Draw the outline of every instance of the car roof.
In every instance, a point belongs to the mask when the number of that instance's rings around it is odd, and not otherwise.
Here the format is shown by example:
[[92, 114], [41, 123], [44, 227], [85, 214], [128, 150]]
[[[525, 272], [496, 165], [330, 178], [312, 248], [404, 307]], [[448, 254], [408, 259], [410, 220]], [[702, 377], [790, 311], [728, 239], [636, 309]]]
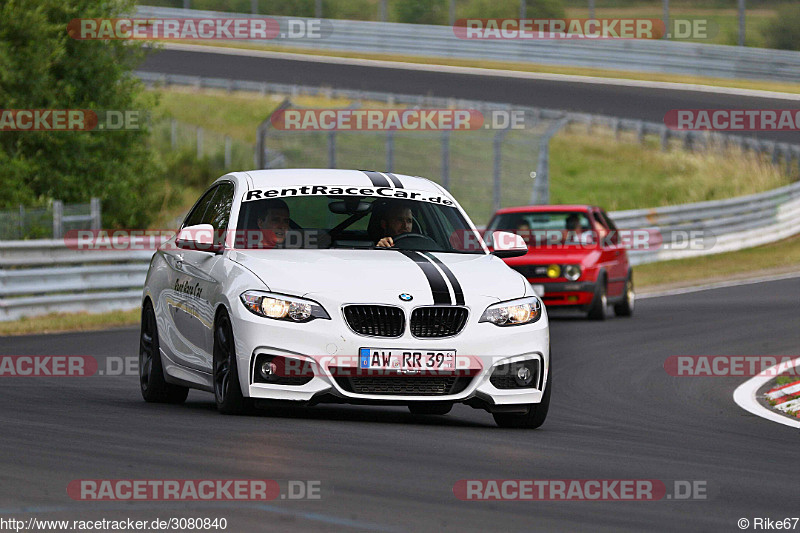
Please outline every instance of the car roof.
[[251, 189], [258, 189], [274, 187], [286, 187], [308, 185], [349, 185], [369, 187], [374, 185], [373, 179], [365, 172], [370, 172], [380, 182], [391, 183], [388, 178], [393, 177], [397, 179], [403, 188], [427, 192], [439, 195], [447, 193], [433, 181], [417, 176], [392, 173], [388, 177], [386, 172], [380, 172], [340, 169], [288, 169], [254, 170], [241, 173], [247, 174], [252, 182]]
[[558, 212], [581, 211], [587, 211], [594, 208], [595, 206], [580, 204], [563, 204], [559, 205], [539, 205], [521, 206], [502, 208], [496, 211], [495, 215], [513, 213], [540, 212]]

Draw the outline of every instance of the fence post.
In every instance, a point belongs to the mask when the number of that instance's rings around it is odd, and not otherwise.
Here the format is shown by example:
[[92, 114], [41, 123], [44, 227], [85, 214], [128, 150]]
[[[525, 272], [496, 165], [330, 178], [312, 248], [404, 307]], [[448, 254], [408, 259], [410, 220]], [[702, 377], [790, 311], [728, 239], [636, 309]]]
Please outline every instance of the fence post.
[[258, 0], [251, 0], [251, 14], [256, 15], [258, 14]]
[[96, 231], [101, 229], [101, 204], [99, 198], [93, 197], [90, 201], [91, 229], [89, 229]]
[[644, 122], [642, 121], [638, 121], [636, 130], [637, 134], [637, 140], [639, 144], [644, 144], [645, 136], [644, 131]]
[[226, 171], [231, 168], [232, 162], [232, 145], [231, 138], [227, 135], [225, 136], [224, 159], [224, 163]]
[[198, 126], [196, 130], [196, 140], [197, 160], [202, 159], [203, 155], [203, 128]]
[[25, 210], [24, 206], [21, 204], [19, 206], [19, 238], [20, 240], [24, 238], [24, 224]]
[[177, 121], [173, 118], [170, 122], [170, 126], [171, 130], [170, 132], [171, 148], [174, 150], [177, 146]]
[[548, 128], [540, 140], [537, 169], [536, 175], [531, 196], [531, 204], [549, 204], [549, 145], [551, 138], [561, 130], [568, 122], [568, 118], [562, 118]]
[[336, 168], [336, 152], [335, 131], [331, 130], [328, 135], [328, 150], [329, 168], [333, 169]]
[[666, 125], [662, 125], [660, 134], [661, 150], [663, 151], [667, 151], [669, 144], [669, 129]]
[[394, 130], [388, 130], [386, 137], [386, 166], [385, 170], [388, 172], [393, 172], [394, 154]]
[[441, 157], [442, 187], [449, 191], [450, 187], [450, 130], [444, 130], [442, 134]]
[[501, 176], [502, 146], [502, 141], [508, 130], [504, 129], [497, 132], [494, 137], [493, 142], [493, 210], [496, 211], [501, 207]]
[[53, 218], [53, 239], [59, 239], [62, 237], [63, 231], [62, 219], [63, 215], [63, 203], [59, 200], [53, 200], [52, 206]]
[[616, 141], [620, 140], [620, 119], [616, 117], [613, 118], [612, 126]]

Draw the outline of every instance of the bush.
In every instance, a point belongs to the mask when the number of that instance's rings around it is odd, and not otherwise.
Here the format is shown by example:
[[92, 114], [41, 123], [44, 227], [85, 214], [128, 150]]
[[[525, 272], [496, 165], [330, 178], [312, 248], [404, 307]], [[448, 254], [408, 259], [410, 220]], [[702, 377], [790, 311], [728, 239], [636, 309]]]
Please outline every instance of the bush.
[[407, 23], [444, 25], [449, 23], [449, 4], [448, 0], [400, 0], [393, 3], [393, 9], [394, 17], [391, 19], [396, 22]]
[[765, 29], [767, 46], [770, 48], [788, 50], [800, 50], [800, 5], [786, 5], [779, 8], [778, 13], [772, 24]]
[[[470, 0], [466, 5], [458, 6], [457, 18], [519, 18], [520, 0]], [[561, 0], [527, 0], [526, 18], [565, 18], [565, 9]]]

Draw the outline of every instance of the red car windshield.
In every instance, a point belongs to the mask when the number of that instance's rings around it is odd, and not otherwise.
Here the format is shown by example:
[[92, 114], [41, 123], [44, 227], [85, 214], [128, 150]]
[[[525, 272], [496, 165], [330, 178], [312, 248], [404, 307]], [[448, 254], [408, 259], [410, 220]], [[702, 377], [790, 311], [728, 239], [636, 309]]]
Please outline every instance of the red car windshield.
[[593, 228], [586, 212], [576, 211], [554, 211], [550, 212], [524, 212], [500, 214], [493, 219], [487, 229], [491, 231], [506, 231], [518, 234], [530, 245], [535, 246], [544, 245], [548, 243], [571, 244], [580, 244], [579, 236], [584, 232], [590, 232]]

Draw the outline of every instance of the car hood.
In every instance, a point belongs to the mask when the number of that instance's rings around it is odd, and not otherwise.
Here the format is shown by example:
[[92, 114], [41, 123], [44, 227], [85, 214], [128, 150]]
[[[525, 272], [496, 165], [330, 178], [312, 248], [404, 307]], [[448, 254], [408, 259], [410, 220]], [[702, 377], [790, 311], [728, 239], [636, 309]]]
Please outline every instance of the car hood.
[[[260, 278], [272, 292], [311, 297], [317, 293], [344, 302], [398, 302], [399, 293], [411, 294], [415, 305], [435, 304], [431, 282], [423, 269], [417, 262], [396, 250], [273, 250], [235, 250], [228, 257], [247, 268]], [[484, 303], [487, 298], [497, 301], [522, 297], [525, 293], [527, 282], [517, 273], [506, 266], [503, 261], [493, 255], [473, 254], [432, 253], [450, 272], [461, 287], [466, 305]], [[446, 283], [450, 296], [456, 296], [450, 281]]]
[[590, 264], [596, 262], [600, 256], [600, 250], [595, 247], [585, 247], [581, 246], [567, 247], [546, 247], [529, 247], [527, 255], [507, 259], [506, 261], [509, 266], [527, 265], [534, 264]]

